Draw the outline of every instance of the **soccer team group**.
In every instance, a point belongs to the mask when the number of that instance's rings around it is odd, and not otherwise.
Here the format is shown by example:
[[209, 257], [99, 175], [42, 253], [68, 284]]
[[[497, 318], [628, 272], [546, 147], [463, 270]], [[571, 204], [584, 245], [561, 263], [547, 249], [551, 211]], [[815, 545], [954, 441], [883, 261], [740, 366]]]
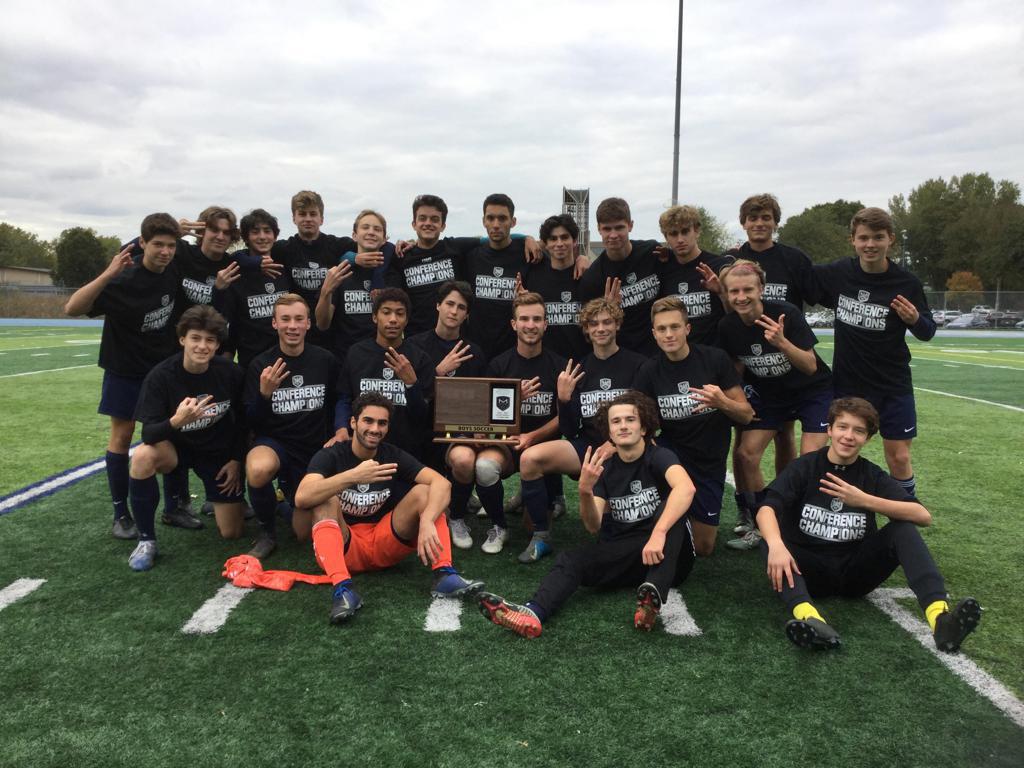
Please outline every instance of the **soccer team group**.
[[[194, 222], [155, 212], [101, 274], [69, 297], [67, 314], [105, 317], [98, 361], [104, 372], [99, 412], [111, 417], [106, 466], [114, 513], [113, 536], [137, 541], [128, 563], [136, 572], [151, 569], [157, 556], [155, 521], [163, 478], [164, 524], [202, 528], [189, 500], [188, 471], [200, 477], [221, 536], [240, 538], [247, 513], [256, 516], [261, 530], [247, 557], [258, 565], [276, 549], [278, 518], [288, 516], [298, 541], [312, 541], [315, 558], [334, 587], [329, 620], [343, 624], [363, 605], [351, 574], [389, 567], [414, 554], [431, 570], [434, 597], [473, 596], [491, 622], [532, 638], [580, 586], [636, 590], [635, 626], [650, 631], [669, 590], [715, 549], [730, 451], [740, 513], [729, 548], [761, 550], [770, 584], [788, 608], [787, 637], [801, 647], [836, 648], [841, 640], [813, 603], [818, 596], [865, 596], [901, 566], [942, 651], [955, 651], [980, 620], [980, 606], [969, 597], [950, 607], [942, 577], [917, 529], [932, 519], [917, 497], [909, 449], [917, 429], [906, 332], [927, 341], [936, 331], [919, 279], [887, 258], [895, 240], [892, 220], [881, 208], [863, 208], [850, 223], [854, 257], [814, 266], [804, 252], [773, 240], [782, 213], [773, 195], [754, 195], [743, 202], [738, 216], [749, 241], [722, 257], [699, 249], [700, 215], [692, 206], [673, 206], [659, 217], [665, 243], [629, 239], [634, 221], [624, 199], [606, 198], [595, 211], [604, 252], [590, 263], [578, 254], [578, 225], [565, 213], [544, 220], [537, 240], [512, 234], [516, 208], [507, 194], [492, 194], [482, 204], [485, 237], [445, 237], [447, 206], [438, 196], [421, 195], [412, 203], [414, 241], [389, 242], [385, 217], [373, 210], [359, 212], [350, 238], [322, 233], [324, 205], [318, 193], [303, 190], [290, 201], [296, 234], [282, 241], [277, 219], [261, 208], [238, 220], [227, 207], [207, 207]], [[593, 542], [558, 554], [534, 594], [522, 605], [486, 591], [453, 568], [452, 550], [474, 547], [471, 518], [488, 518], [481, 551], [497, 555], [510, 541], [509, 515], [523, 508], [530, 536], [517, 561], [529, 565], [554, 552], [553, 524], [566, 510], [561, 479], [578, 479], [579, 516]], [[512, 443], [434, 443], [432, 404], [435, 378], [453, 375], [519, 380], [521, 433]], [[835, 353], [831, 370], [815, 352], [816, 338], [802, 314], [806, 303], [835, 309]], [[860, 456], [864, 444], [880, 430], [888, 472]], [[762, 455], [774, 440], [776, 478], [767, 486], [761, 470]], [[506, 501], [502, 480], [519, 472], [522, 493]], [[143, 442], [128, 455], [137, 422]], [[793, 426], [801, 422], [799, 452]]]

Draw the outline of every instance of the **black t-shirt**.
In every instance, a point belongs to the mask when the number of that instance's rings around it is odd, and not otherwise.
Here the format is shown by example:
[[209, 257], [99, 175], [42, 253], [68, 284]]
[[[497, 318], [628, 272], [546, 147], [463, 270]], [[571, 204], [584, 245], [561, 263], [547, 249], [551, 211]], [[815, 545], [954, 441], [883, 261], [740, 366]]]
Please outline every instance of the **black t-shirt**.
[[436, 326], [438, 295], [439, 286], [448, 280], [464, 280], [464, 261], [466, 252], [480, 245], [480, 238], [443, 238], [428, 250], [415, 245], [406, 251], [403, 258], [392, 258], [385, 279], [386, 286], [403, 288], [409, 296], [413, 308], [406, 331], [407, 336], [431, 330]]
[[671, 361], [662, 353], [645, 363], [637, 376], [636, 389], [652, 397], [659, 408], [661, 423], [659, 443], [672, 448], [684, 464], [714, 476], [724, 475], [733, 422], [723, 413], [715, 408], [695, 411], [699, 402], [692, 397], [691, 390], [710, 384], [718, 385], [723, 391], [740, 385], [740, 378], [730, 358], [722, 349], [700, 345], [690, 345], [687, 357], [680, 361]]
[[173, 321], [180, 278], [174, 261], [161, 273], [149, 271], [140, 260], [124, 270], [105, 286], [87, 313], [89, 317], [104, 316], [98, 365], [113, 374], [141, 379], [156, 365], [174, 353], [178, 347]]
[[[152, 443], [165, 439], [199, 453], [220, 455], [239, 460], [244, 456], [245, 422], [242, 403], [243, 397], [244, 374], [237, 365], [218, 355], [213, 356], [206, 371], [198, 374], [187, 372], [183, 365], [183, 353], [179, 352], [157, 365], [144, 379], [134, 418], [143, 425], [142, 437], [145, 442]], [[214, 398], [203, 417], [176, 430], [167, 423], [185, 398], [202, 398], [210, 394]]]
[[659, 297], [675, 296], [681, 299], [686, 306], [691, 329], [688, 338], [689, 343], [717, 346], [718, 323], [725, 314], [725, 309], [719, 296], [710, 292], [703, 285], [704, 279], [696, 267], [700, 264], [707, 264], [717, 273], [734, 259], [702, 251], [695, 259], [682, 265], [673, 255], [665, 264], [658, 263], [660, 286]]
[[627, 349], [620, 348], [615, 354], [604, 360], [596, 357], [592, 352], [582, 360], [584, 376], [577, 385], [569, 404], [558, 403], [560, 432], [569, 439], [582, 436], [588, 445], [597, 446], [605, 441], [595, 419], [601, 404], [633, 388], [639, 370], [649, 359]]
[[[328, 269], [339, 264], [343, 255], [357, 250], [357, 244], [349, 237], [340, 237], [322, 233], [313, 241], [308, 243], [296, 234], [285, 240], [279, 240], [273, 245], [272, 255], [275, 261], [285, 265], [285, 274], [290, 278], [294, 291], [300, 295], [307, 301], [312, 315], [318, 302], [322, 285], [326, 277]], [[319, 332], [313, 319], [313, 325], [307, 335], [306, 341], [330, 349], [330, 342], [328, 332]]]
[[663, 511], [672, 488], [665, 476], [670, 467], [680, 464], [678, 458], [666, 448], [648, 444], [640, 459], [626, 463], [616, 454], [604, 462], [604, 470], [594, 486], [594, 495], [607, 501], [602, 519], [598, 538], [606, 541], [641, 531], [650, 533]]
[[231, 254], [225, 254], [220, 261], [214, 261], [204, 255], [199, 245], [179, 240], [176, 251], [175, 258], [181, 277], [179, 300], [177, 304], [177, 312], [178, 316], [190, 307], [200, 305], [212, 305], [214, 297], [214, 286], [218, 272], [232, 263], [233, 259]]
[[[395, 475], [389, 480], [351, 486], [341, 491], [338, 495], [345, 522], [350, 525], [377, 522], [401, 500], [394, 495], [396, 479], [411, 485], [424, 466], [419, 460], [394, 445], [381, 442], [373, 459], [382, 464], [394, 463], [398, 465]], [[351, 441], [345, 441], [320, 450], [313, 457], [308, 468], [309, 474], [318, 474], [326, 478], [342, 473], [359, 465], [364, 461], [353, 454]]]
[[890, 306], [896, 295], [901, 295], [915, 305], [921, 316], [913, 331], [918, 338], [927, 341], [933, 337], [936, 328], [919, 279], [895, 263], [890, 262], [885, 273], [867, 273], [863, 271], [857, 258], [844, 258], [826, 265], [819, 265], [814, 268], [814, 276], [821, 293], [821, 304], [835, 309], [835, 350], [833, 358], [834, 381], [837, 392], [850, 395], [893, 394], [913, 394], [910, 365], [911, 355], [905, 339], [908, 327]]
[[274, 279], [259, 272], [245, 272], [224, 291], [214, 291], [214, 305], [222, 313], [229, 324], [229, 336], [232, 348], [236, 349], [239, 363], [245, 371], [254, 357], [278, 343], [277, 331], [272, 326], [274, 306], [278, 298], [291, 290], [290, 278], [283, 274]]
[[447, 377], [484, 377], [487, 370], [487, 359], [481, 347], [474, 342], [462, 338], [452, 341], [440, 338], [432, 327], [428, 330], [406, 338], [406, 343], [422, 350], [426, 355], [432, 367], [436, 370], [437, 365], [444, 359], [459, 342], [467, 343], [472, 357], [464, 362], [456, 369], [447, 373]]
[[479, 244], [467, 253], [465, 263], [465, 277], [473, 288], [474, 298], [473, 306], [464, 327], [464, 334], [483, 348], [489, 360], [501, 353], [514, 347], [516, 340], [511, 325], [516, 276], [520, 274], [525, 285], [528, 281], [529, 269], [525, 254], [525, 240], [514, 239], [506, 248], [494, 249], [488, 244]]
[[800, 249], [779, 243], [762, 252], [754, 251], [747, 242], [740, 247], [728, 253], [738, 259], [747, 259], [760, 265], [765, 272], [764, 300], [786, 301], [798, 307], [802, 313], [804, 304], [814, 304], [819, 302], [815, 291], [810, 258]]
[[555, 402], [557, 395], [557, 378], [559, 373], [564, 370], [567, 362], [564, 358], [545, 348], [538, 357], [526, 358], [519, 355], [517, 349], [513, 347], [490, 361], [487, 373], [489, 377], [529, 380], [535, 377], [540, 377], [540, 389], [532, 396], [521, 401], [521, 433], [533, 432], [557, 416]]
[[539, 264], [532, 265], [527, 286], [529, 290], [539, 293], [545, 300], [547, 327], [544, 338], [544, 345], [560, 355], [577, 361], [586, 355], [590, 348], [579, 324], [581, 306], [580, 280], [573, 278], [574, 266], [559, 270], [554, 269], [549, 257], [545, 256]]
[[892, 476], [862, 456], [849, 465], [836, 465], [828, 460], [828, 446], [801, 456], [791, 462], [768, 487], [764, 503], [775, 511], [784, 543], [842, 556], [858, 547], [865, 536], [877, 530], [876, 513], [846, 504], [820, 490], [820, 482], [829, 472], [871, 495], [895, 501], [909, 501], [913, 500]]
[[[828, 367], [815, 352], [817, 370], [810, 376], [793, 366], [789, 358], [774, 345], [766, 341], [764, 329], [756, 324], [747, 326], [736, 313], [730, 313], [721, 320], [719, 327], [719, 340], [721, 348], [744, 364], [744, 381], [754, 386], [763, 402], [793, 403], [802, 400], [806, 395], [831, 386], [831, 375]], [[763, 301], [763, 314], [776, 321], [784, 314], [784, 336], [800, 350], [812, 350], [818, 340], [798, 308], [787, 302]]]
[[618, 345], [645, 355], [652, 355], [658, 351], [651, 329], [650, 310], [660, 291], [657, 260], [652, 252], [659, 244], [655, 241], [630, 241], [633, 249], [624, 261], [611, 261], [604, 253], [590, 265], [581, 280], [581, 297], [583, 302], [604, 296], [606, 279], [618, 277], [621, 281], [622, 308], [624, 312], [623, 324], [617, 337]]
[[385, 365], [386, 348], [381, 347], [374, 338], [358, 342], [351, 347], [342, 365], [338, 386], [339, 397], [353, 401], [363, 392], [378, 392], [391, 400], [395, 407], [390, 423], [386, 441], [417, 455], [429, 431], [427, 401], [433, 394], [434, 368], [426, 354], [419, 347], [404, 343], [395, 349], [408, 358], [416, 373], [417, 381], [412, 387], [407, 387], [394, 371]]
[[344, 361], [349, 349], [357, 342], [373, 338], [376, 334], [376, 328], [372, 318], [372, 302], [371, 295], [374, 269], [354, 266], [352, 272], [335, 290], [331, 297], [334, 309], [329, 331], [330, 347], [339, 360]]
[[[299, 356], [288, 356], [276, 345], [254, 358], [247, 369], [244, 400], [249, 423], [256, 437], [272, 437], [290, 450], [301, 455], [309, 455], [323, 445], [333, 432], [333, 420], [337, 383], [340, 367], [333, 354], [319, 347], [307, 344]], [[284, 361], [289, 375], [275, 391], [269, 401], [261, 396], [259, 389], [260, 375], [266, 367], [274, 365], [279, 358]]]

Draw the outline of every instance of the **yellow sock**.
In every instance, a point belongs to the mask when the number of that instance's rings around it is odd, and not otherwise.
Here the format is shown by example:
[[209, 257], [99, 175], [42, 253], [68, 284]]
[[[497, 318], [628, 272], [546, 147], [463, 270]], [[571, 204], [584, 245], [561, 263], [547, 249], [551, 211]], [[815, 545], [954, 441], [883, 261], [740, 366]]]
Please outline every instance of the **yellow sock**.
[[936, 624], [937, 617], [943, 613], [949, 611], [948, 603], [943, 600], [936, 600], [927, 606], [925, 610], [925, 616], [932, 631], [934, 632]]
[[802, 621], [809, 618], [813, 618], [826, 623], [824, 619], [814, 606], [809, 602], [804, 602], [797, 605], [793, 608], [793, 615], [795, 619]]

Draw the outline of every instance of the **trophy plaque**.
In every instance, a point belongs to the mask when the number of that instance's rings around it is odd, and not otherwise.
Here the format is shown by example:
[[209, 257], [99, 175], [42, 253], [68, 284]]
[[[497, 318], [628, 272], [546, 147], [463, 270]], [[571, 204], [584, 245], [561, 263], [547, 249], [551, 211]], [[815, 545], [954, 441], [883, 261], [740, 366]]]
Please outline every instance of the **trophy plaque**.
[[515, 438], [520, 432], [520, 383], [518, 379], [439, 377], [435, 381], [434, 416], [434, 431], [444, 436], [433, 438], [436, 443], [483, 444], [501, 445], [515, 442]]

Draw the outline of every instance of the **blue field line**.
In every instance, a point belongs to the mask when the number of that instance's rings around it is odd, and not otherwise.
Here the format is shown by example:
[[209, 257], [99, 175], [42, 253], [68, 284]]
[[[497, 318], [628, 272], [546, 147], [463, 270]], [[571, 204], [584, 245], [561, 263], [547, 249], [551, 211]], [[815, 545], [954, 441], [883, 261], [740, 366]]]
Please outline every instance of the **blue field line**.
[[44, 498], [79, 482], [105, 469], [105, 459], [102, 457], [55, 474], [49, 477], [24, 487], [0, 498], [0, 516], [5, 515], [41, 498]]

